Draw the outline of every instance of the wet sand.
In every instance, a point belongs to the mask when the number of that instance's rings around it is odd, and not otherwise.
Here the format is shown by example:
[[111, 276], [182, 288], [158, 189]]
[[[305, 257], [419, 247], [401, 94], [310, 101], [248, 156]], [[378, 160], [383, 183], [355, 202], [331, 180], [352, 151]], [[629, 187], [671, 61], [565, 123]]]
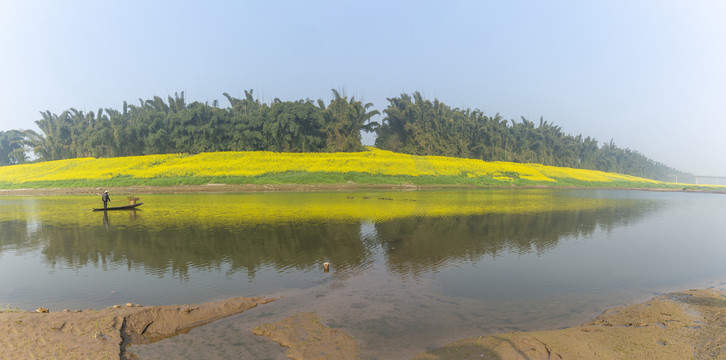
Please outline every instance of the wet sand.
[[[610, 309], [586, 324], [559, 330], [510, 333], [475, 337], [457, 341], [438, 349], [414, 356], [415, 360], [451, 359], [726, 359], [726, 290], [702, 289], [660, 295], [644, 303]], [[95, 311], [45, 313], [15, 312], [0, 313], [0, 358], [57, 359], [134, 359], [135, 355], [126, 350], [126, 346], [157, 341], [271, 301], [263, 298], [234, 298], [218, 302], [198, 305], [140, 307], [124, 306]], [[291, 359], [357, 359], [360, 353], [354, 339], [341, 330], [326, 328], [316, 313], [299, 313], [274, 323], [260, 324], [251, 331], [288, 348], [287, 356]]]
[[726, 359], [726, 291], [706, 290], [690, 290], [662, 295], [644, 303], [611, 309], [592, 321], [583, 325], [560, 330], [528, 332], [517, 332], [471, 338], [458, 341], [436, 350], [418, 355], [414, 359], [418, 360], [469, 359], [697, 359]]
[[46, 313], [22, 311], [0, 312], [0, 359], [136, 359], [135, 355], [127, 351], [127, 347], [134, 344], [146, 344], [187, 332], [193, 328], [245, 311], [258, 305], [268, 303], [274, 299], [238, 297], [216, 302], [193, 305], [139, 306], [132, 304], [119, 305], [101, 310], [67, 311]]
[[288, 358], [296, 360], [319, 359], [333, 359], [337, 360], [358, 359], [359, 350], [355, 340], [342, 330], [329, 328], [322, 325], [317, 313], [299, 313], [274, 323], [262, 324], [251, 331], [257, 335], [267, 337], [285, 347], [289, 349], [286, 354]]

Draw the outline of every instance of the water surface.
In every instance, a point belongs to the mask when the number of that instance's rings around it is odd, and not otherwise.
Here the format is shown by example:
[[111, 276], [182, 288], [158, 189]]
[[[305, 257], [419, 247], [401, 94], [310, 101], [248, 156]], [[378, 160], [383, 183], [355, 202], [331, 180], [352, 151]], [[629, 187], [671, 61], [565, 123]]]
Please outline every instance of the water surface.
[[[249, 333], [252, 327], [303, 311], [317, 311], [325, 325], [342, 329], [357, 339], [365, 359], [404, 358], [460, 338], [510, 331], [559, 328], [583, 323], [607, 308], [640, 301], [659, 293], [697, 286], [721, 285], [726, 276], [726, 224], [721, 220], [726, 211], [726, 196], [711, 194], [586, 190], [485, 190], [469, 191], [267, 193], [144, 195], [141, 210], [102, 213], [89, 211], [100, 201], [92, 196], [0, 197], [0, 305], [30, 309], [41, 306], [57, 311], [66, 308], [99, 308], [129, 302], [151, 305], [207, 302], [235, 296], [271, 296], [280, 300], [153, 345], [131, 347], [141, 358], [284, 358], [284, 348]], [[331, 272], [323, 273], [322, 262], [331, 262]], [[124, 200], [123, 194], [114, 196], [115, 205]]]

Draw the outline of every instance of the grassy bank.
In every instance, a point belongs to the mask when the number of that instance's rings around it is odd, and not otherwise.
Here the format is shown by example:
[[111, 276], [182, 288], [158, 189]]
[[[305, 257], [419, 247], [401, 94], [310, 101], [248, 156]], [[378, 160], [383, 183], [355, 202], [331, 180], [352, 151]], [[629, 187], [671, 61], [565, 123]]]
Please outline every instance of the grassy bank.
[[684, 189], [684, 184], [665, 183], [626, 175], [598, 171], [505, 162], [487, 162], [479, 160], [428, 156], [415, 156], [368, 148], [367, 151], [356, 153], [302, 153], [234, 152], [203, 153], [194, 155], [182, 154], [155, 155], [114, 158], [84, 158], [0, 167], [0, 189], [143, 186], [160, 186], [218, 184], [373, 184], [450, 185], [491, 187], [502, 186], [556, 186]]

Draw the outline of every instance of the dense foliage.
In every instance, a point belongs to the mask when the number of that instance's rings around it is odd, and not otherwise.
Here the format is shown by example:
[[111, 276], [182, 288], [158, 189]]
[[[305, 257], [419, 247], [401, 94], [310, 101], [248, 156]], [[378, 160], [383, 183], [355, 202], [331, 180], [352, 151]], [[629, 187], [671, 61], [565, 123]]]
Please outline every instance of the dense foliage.
[[20, 163], [24, 163], [27, 159], [25, 151], [25, 143], [33, 133], [25, 133], [18, 130], [11, 130], [7, 131], [0, 131], [0, 165], [7, 165]]
[[224, 93], [232, 107], [225, 108], [198, 102], [186, 104], [183, 92], [169, 97], [167, 102], [158, 96], [148, 100], [139, 99], [139, 105], [131, 105], [124, 102], [122, 110], [108, 109], [85, 113], [72, 108], [58, 115], [45, 111], [36, 123], [45, 136], [30, 137], [27, 142], [41, 160], [55, 160], [82, 157], [107, 157], [177, 153], [194, 153], [220, 151], [262, 150], [288, 152], [359, 151], [363, 149], [361, 142], [361, 130], [371, 130], [366, 123], [378, 111], [367, 111], [372, 104], [365, 104], [353, 98], [349, 99], [334, 91], [334, 98], [327, 107], [321, 99], [316, 103], [309, 100], [283, 101], [276, 99], [270, 104], [265, 104], [253, 99], [252, 91], [245, 91], [245, 99], [238, 99]]
[[538, 126], [523, 117], [521, 122], [507, 121], [498, 114], [491, 118], [478, 110], [452, 108], [436, 100], [432, 101], [423, 98], [417, 91], [411, 96], [407, 94], [388, 99], [390, 105], [383, 111], [385, 116], [379, 129], [375, 145], [382, 149], [417, 155], [437, 155], [480, 159], [487, 161], [506, 161], [608, 171], [667, 181], [672, 181], [675, 174], [683, 174], [678, 171], [632, 150], [619, 148], [611, 141], [600, 147], [595, 139], [580, 135], [574, 136], [564, 133], [560, 127], [540, 119]]
[[216, 101], [212, 104], [196, 102], [187, 105], [183, 92], [167, 98], [139, 99], [138, 105], [123, 103], [122, 109], [102, 109], [86, 112], [71, 108], [58, 115], [46, 110], [36, 123], [41, 132], [13, 130], [0, 133], [0, 166], [27, 162], [26, 152], [32, 150], [39, 161], [89, 157], [113, 157], [138, 155], [227, 151], [326, 152], [353, 152], [362, 150], [361, 131], [377, 132], [376, 146], [382, 149], [417, 155], [440, 155], [493, 161], [497, 160], [609, 171], [662, 180], [672, 180], [679, 172], [631, 150], [617, 147], [612, 141], [599, 146], [594, 138], [565, 134], [560, 127], [540, 119], [538, 125], [524, 118], [519, 122], [504, 119], [499, 115], [490, 118], [478, 110], [452, 108], [436, 100], [426, 100], [418, 93], [390, 98], [381, 125], [370, 119], [380, 112], [370, 109], [373, 104], [342, 96], [333, 89], [333, 98], [327, 106], [322, 100], [283, 101], [276, 99], [268, 104], [255, 99], [250, 89], [241, 100], [224, 93], [231, 106], [221, 109]]

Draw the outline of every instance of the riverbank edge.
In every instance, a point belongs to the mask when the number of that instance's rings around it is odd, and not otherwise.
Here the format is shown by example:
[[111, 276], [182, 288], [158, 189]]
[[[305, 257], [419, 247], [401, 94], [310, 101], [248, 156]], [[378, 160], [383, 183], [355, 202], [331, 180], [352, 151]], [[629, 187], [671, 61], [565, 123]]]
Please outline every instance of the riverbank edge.
[[[415, 360], [483, 359], [586, 359], [593, 358], [626, 359], [677, 358], [713, 359], [726, 357], [726, 291], [708, 288], [687, 290], [659, 295], [645, 302], [608, 309], [591, 321], [582, 325], [557, 330], [508, 333], [467, 338], [415, 356]], [[140, 306], [131, 304], [95, 310], [37, 313], [19, 310], [0, 312], [0, 357], [75, 359], [80, 358], [135, 359], [135, 355], [126, 349], [129, 345], [155, 342], [275, 300], [260, 297], [256, 298], [233, 298], [216, 302], [193, 305]], [[320, 354], [307, 350], [304, 356], [292, 358], [309, 360], [326, 358], [325, 349], [321, 348]], [[350, 353], [343, 358], [356, 358], [358, 350], [353, 346], [348, 348]], [[303, 325], [291, 325], [301, 330], [311, 322], [297, 322]], [[330, 337], [341, 335], [329, 330]]]
[[36, 359], [137, 359], [135, 355], [126, 349], [131, 345], [151, 343], [189, 331], [194, 328], [237, 314], [255, 307], [276, 300], [271, 298], [257, 297], [236, 297], [215, 302], [187, 305], [142, 306], [137, 304], [118, 305], [100, 310], [82, 310], [51, 312], [47, 309], [39, 308], [34, 312], [15, 309], [0, 309], [0, 358], [5, 359], [31, 358]]
[[659, 295], [645, 302], [608, 309], [591, 321], [579, 326], [546, 331], [514, 332], [463, 339], [415, 356], [412, 360], [495, 359], [624, 359], [726, 359], [726, 290], [708, 288], [704, 289], [692, 289]]
[[698, 189], [680, 188], [621, 187], [552, 186], [538, 185], [527, 186], [523, 185], [497, 186], [441, 185], [383, 184], [370, 184], [345, 183], [341, 184], [273, 184], [265, 185], [247, 184], [241, 185], [219, 184], [191, 185], [156, 186], [89, 187], [0, 189], [0, 196], [43, 196], [66, 195], [100, 195], [105, 190], [119, 194], [154, 194], [177, 193], [220, 193], [243, 192], [305, 192], [346, 191], [405, 191], [428, 190], [471, 190], [494, 189], [555, 189], [620, 190], [705, 193], [726, 194], [726, 190], [722, 190], [703, 188]]

